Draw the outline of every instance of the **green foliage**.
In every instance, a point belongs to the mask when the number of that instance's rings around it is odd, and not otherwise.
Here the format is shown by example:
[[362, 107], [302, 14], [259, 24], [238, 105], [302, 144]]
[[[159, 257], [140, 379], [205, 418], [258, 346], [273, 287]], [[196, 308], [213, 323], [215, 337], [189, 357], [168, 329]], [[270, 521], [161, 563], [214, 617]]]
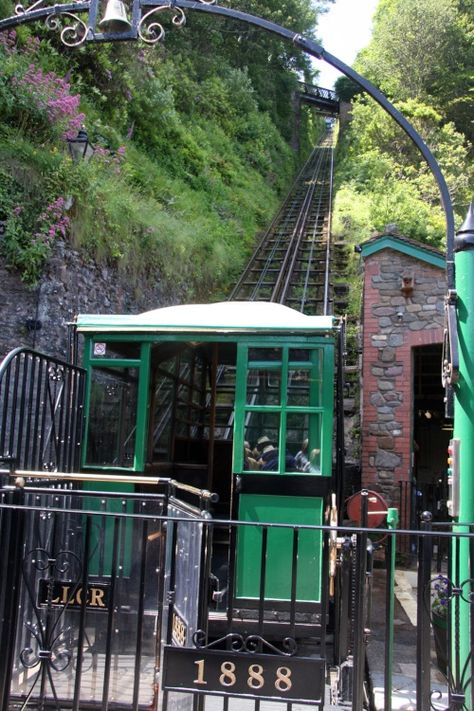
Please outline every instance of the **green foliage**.
[[27, 141], [9, 141], [7, 136], [0, 146], [0, 195], [1, 215], [6, 223], [5, 232], [1, 244], [1, 251], [6, 260], [7, 265], [20, 271], [25, 283], [34, 284], [37, 279], [45, 259], [50, 255], [54, 238], [65, 236], [68, 220], [59, 189], [50, 178], [61, 160], [57, 155], [35, 150]]
[[[435, 0], [380, 0], [375, 17], [373, 39], [357, 58], [356, 69], [381, 87], [395, 106], [410, 122], [426, 142], [442, 169], [459, 221], [464, 217], [466, 206], [472, 196], [474, 177], [471, 146], [472, 124], [463, 111], [453, 112], [453, 106], [472, 106], [473, 93], [466, 92], [466, 76], [473, 76], [474, 58], [472, 48], [473, 22], [467, 23], [467, 16], [473, 8], [472, 1], [450, 0], [442, 4]], [[358, 94], [354, 99], [351, 123], [345, 128], [338, 149], [339, 160], [336, 178], [338, 189], [335, 202], [334, 226], [337, 234], [357, 243], [367, 240], [374, 232], [383, 232], [388, 225], [396, 225], [401, 234], [444, 249], [445, 223], [438, 189], [431, 172], [413, 143], [391, 118], [375, 102]]]
[[[138, 282], [158, 274], [164, 283], [186, 291], [189, 298], [208, 298], [218, 285], [223, 289], [237, 277], [252, 247], [254, 237], [269, 221], [302, 156], [295, 156], [288, 145], [293, 121], [292, 92], [297, 84], [296, 69], [311, 77], [310, 63], [291, 45], [287, 45], [266, 34], [225, 22], [216, 25], [197, 13], [182, 32], [169, 32], [165, 45], [152, 47], [123, 43], [82, 47], [73, 52], [62, 47], [57, 36], [35, 27], [36, 38], [28, 28], [0, 35], [0, 59], [3, 71], [0, 81], [0, 156], [4, 156], [0, 178], [0, 203], [7, 219], [7, 231], [1, 247], [7, 263], [32, 285], [38, 278], [56, 240], [66, 239], [98, 260], [116, 265]], [[312, 35], [316, 16], [309, 0], [288, 0], [282, 5], [273, 1], [243, 8]], [[73, 164], [67, 155], [64, 137], [75, 133], [83, 120], [96, 151], [89, 163]], [[307, 150], [319, 128], [312, 112], [303, 112], [301, 143]]]
[[355, 68], [381, 88], [388, 96], [398, 100], [419, 99], [434, 106], [470, 140], [474, 139], [474, 125], [472, 119], [474, 104], [473, 82], [474, 76], [474, 4], [472, 0], [381, 0], [374, 18], [374, 29], [371, 43], [359, 54]]
[[335, 82], [334, 86], [337, 96], [340, 101], [350, 102], [358, 93], [361, 93], [362, 89], [355, 83], [352, 80], [345, 76], [340, 76]]

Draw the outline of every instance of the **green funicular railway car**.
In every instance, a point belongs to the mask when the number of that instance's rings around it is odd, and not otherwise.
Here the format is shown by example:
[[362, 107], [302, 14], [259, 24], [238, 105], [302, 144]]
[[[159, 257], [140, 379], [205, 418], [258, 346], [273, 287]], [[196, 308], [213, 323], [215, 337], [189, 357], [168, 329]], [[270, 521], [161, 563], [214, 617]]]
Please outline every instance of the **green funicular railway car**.
[[[141, 473], [166, 477], [219, 494], [219, 501], [210, 511], [219, 520], [314, 525], [326, 524], [325, 511], [333, 487], [334, 399], [334, 371], [339, 328], [332, 316], [307, 316], [279, 304], [259, 302], [226, 302], [207, 305], [185, 305], [162, 308], [137, 315], [78, 315], [76, 328], [84, 337], [84, 364], [88, 372], [83, 469], [113, 473]], [[262, 530], [248, 525], [240, 527], [235, 544], [234, 602], [251, 609], [259, 595], [261, 579]], [[291, 529], [276, 526], [267, 530], [265, 599], [281, 608], [291, 599], [293, 542]], [[309, 610], [321, 603], [323, 580], [322, 532], [307, 529], [300, 531], [296, 600]], [[230, 555], [223, 540], [220, 560], [216, 540], [213, 568], [219, 578]]]

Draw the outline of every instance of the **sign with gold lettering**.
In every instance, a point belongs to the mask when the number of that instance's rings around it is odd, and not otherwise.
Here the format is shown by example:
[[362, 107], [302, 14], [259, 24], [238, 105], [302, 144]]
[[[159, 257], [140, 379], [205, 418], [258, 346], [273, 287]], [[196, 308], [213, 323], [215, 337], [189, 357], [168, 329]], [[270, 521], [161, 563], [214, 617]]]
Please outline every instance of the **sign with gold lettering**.
[[173, 644], [180, 647], [184, 647], [186, 643], [187, 633], [187, 624], [175, 609], [173, 609], [172, 622], [172, 640]]
[[[37, 602], [37, 606], [47, 606], [48, 604], [61, 607], [66, 606], [70, 609], [77, 609], [81, 608], [83, 599], [83, 588], [82, 583], [70, 581], [64, 581], [40, 579], [38, 587]], [[85, 605], [88, 610], [107, 611], [109, 607], [109, 584], [105, 583], [88, 582]]]
[[215, 695], [229, 695], [237, 697], [256, 697], [264, 699], [278, 699], [290, 702], [311, 702], [315, 704], [321, 704], [324, 698], [325, 659], [321, 658], [307, 658], [266, 654], [233, 652], [229, 650], [195, 649], [167, 645], [164, 649], [163, 678], [163, 689], [170, 691], [187, 692]]

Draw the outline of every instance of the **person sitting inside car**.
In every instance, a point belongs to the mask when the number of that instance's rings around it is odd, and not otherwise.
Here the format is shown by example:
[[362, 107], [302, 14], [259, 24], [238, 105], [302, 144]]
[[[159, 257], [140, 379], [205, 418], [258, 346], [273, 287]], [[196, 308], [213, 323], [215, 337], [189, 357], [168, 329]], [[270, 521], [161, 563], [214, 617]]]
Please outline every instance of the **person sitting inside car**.
[[[269, 444], [263, 448], [261, 457], [259, 461], [261, 471], [277, 471], [279, 466], [279, 450], [271, 444]], [[285, 471], [296, 471], [297, 469], [295, 459], [290, 453], [286, 453], [285, 458]]]

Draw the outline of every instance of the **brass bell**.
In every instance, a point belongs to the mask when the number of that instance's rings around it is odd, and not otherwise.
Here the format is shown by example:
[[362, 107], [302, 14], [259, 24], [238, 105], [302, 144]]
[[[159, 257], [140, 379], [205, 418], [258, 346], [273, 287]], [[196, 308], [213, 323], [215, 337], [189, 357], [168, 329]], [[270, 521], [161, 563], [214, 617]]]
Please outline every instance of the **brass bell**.
[[128, 20], [126, 6], [122, 0], [108, 0], [107, 3], [104, 18], [99, 22], [99, 26], [106, 32], [124, 32], [131, 29], [131, 24]]

